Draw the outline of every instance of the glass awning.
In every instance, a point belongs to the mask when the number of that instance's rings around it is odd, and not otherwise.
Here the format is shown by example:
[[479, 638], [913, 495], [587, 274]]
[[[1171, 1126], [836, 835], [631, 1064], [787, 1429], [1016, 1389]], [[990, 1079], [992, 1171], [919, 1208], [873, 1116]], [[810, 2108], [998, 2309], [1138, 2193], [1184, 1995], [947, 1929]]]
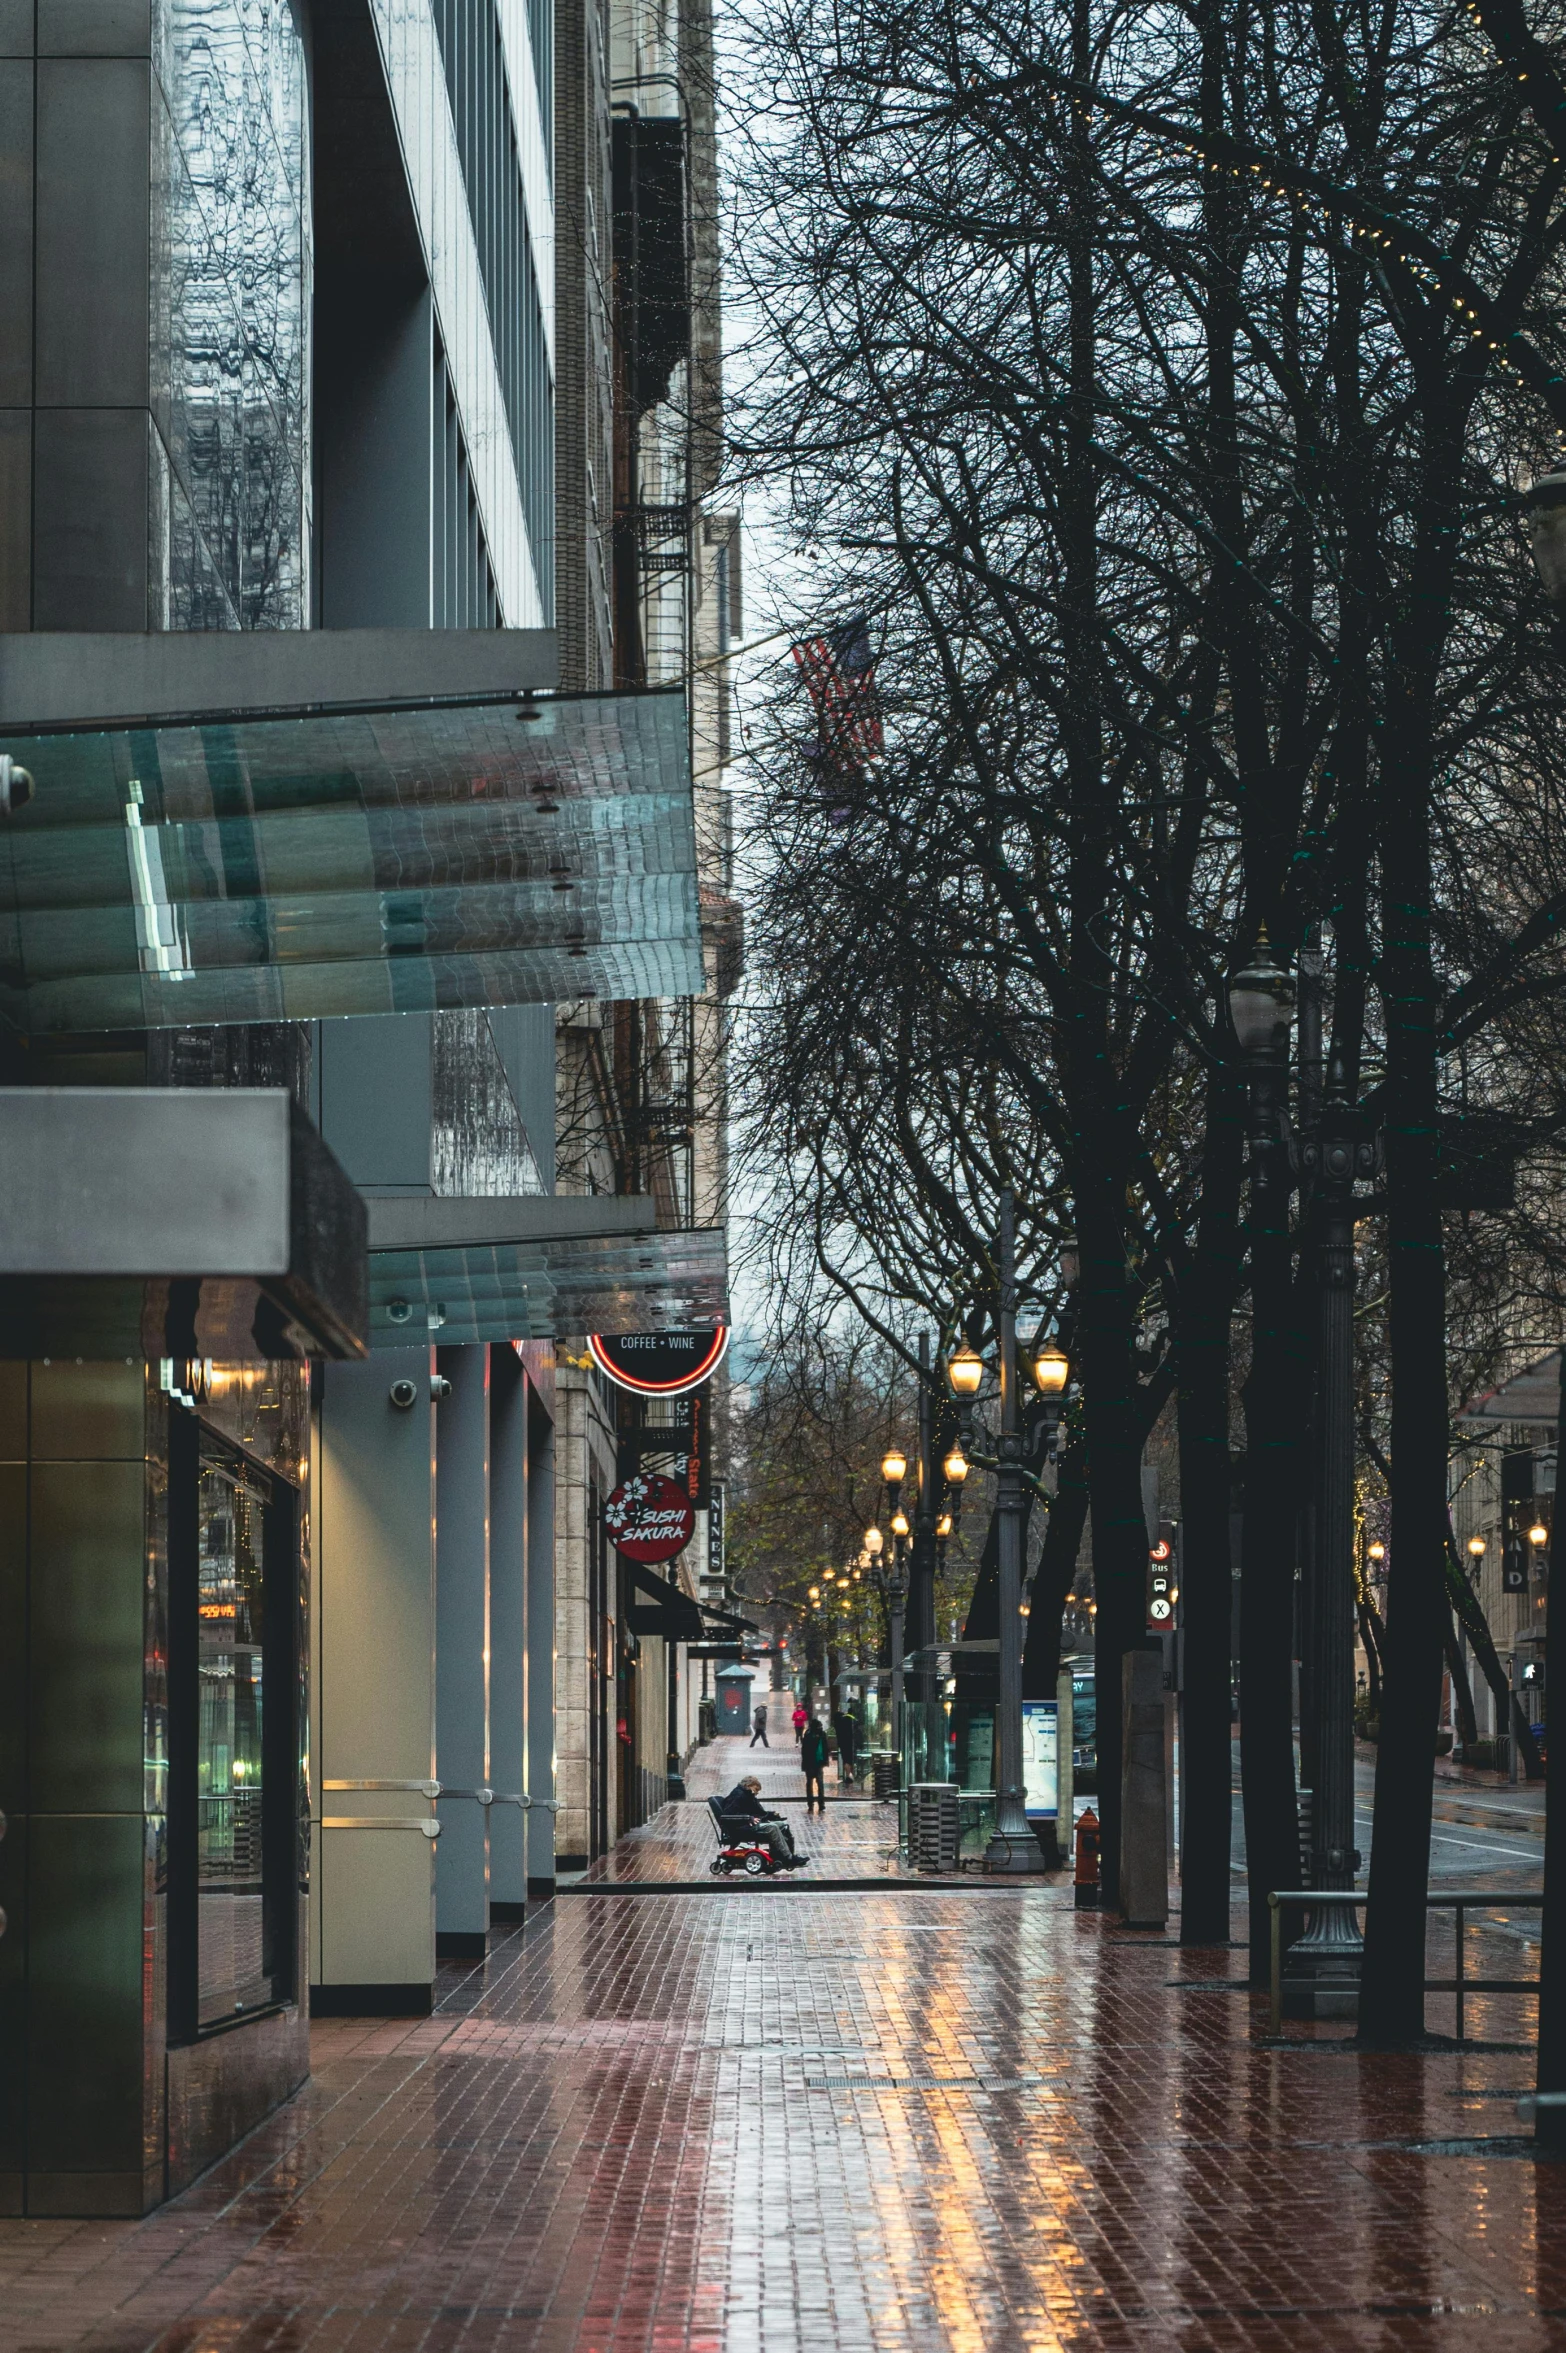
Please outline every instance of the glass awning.
[[714, 1228], [413, 1249], [372, 1249], [370, 1256], [370, 1333], [372, 1349], [402, 1347], [436, 1338], [443, 1344], [534, 1339], [591, 1331], [614, 1333], [710, 1324], [728, 1318], [725, 1231]]
[[33, 774], [34, 799], [0, 827], [0, 1017], [26, 1033], [183, 1026], [550, 1001], [699, 993], [703, 985], [690, 766], [683, 695], [656, 694], [526, 702], [515, 697], [296, 717], [12, 735], [0, 730], [0, 747]]

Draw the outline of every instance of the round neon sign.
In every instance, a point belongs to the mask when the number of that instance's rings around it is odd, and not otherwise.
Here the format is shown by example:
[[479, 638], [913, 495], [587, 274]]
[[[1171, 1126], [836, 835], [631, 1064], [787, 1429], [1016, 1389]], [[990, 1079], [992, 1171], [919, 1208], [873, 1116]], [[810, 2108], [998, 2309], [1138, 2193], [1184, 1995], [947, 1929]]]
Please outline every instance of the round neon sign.
[[592, 1361], [613, 1383], [633, 1393], [650, 1396], [673, 1396], [685, 1393], [707, 1380], [724, 1357], [730, 1335], [727, 1325], [700, 1329], [611, 1335], [589, 1334], [587, 1344]]

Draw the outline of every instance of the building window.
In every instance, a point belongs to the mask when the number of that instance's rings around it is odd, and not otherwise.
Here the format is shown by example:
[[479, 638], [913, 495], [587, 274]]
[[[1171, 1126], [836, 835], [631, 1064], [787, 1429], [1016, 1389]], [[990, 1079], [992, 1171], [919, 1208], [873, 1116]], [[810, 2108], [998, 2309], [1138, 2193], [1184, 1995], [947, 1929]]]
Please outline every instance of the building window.
[[170, 1636], [169, 1946], [171, 2035], [187, 2040], [294, 1997], [298, 1870], [299, 1766], [298, 1518], [295, 1491], [183, 1410], [171, 1408], [169, 1456]]

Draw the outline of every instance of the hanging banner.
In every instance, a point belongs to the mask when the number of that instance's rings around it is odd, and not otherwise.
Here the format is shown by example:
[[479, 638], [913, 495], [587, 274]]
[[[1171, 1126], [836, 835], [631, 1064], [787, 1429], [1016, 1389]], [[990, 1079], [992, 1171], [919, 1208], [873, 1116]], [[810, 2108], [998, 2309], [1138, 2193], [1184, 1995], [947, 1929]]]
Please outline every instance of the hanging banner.
[[647, 1566], [667, 1561], [685, 1549], [694, 1534], [695, 1512], [681, 1483], [657, 1474], [639, 1474], [615, 1488], [603, 1508], [603, 1524], [610, 1541], [626, 1558]]
[[697, 1329], [612, 1335], [589, 1334], [586, 1345], [595, 1364], [613, 1383], [634, 1393], [647, 1396], [678, 1396], [694, 1388], [710, 1377], [722, 1359], [730, 1339], [727, 1325]]

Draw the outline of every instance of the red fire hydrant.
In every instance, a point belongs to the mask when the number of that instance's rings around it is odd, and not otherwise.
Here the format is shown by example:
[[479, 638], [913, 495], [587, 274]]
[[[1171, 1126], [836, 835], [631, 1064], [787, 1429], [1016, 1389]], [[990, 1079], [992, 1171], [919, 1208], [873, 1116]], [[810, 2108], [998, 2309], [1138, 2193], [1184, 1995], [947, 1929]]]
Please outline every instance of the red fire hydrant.
[[1075, 1904], [1077, 1908], [1098, 1909], [1100, 1893], [1100, 1823], [1090, 1806], [1078, 1821], [1075, 1837]]

